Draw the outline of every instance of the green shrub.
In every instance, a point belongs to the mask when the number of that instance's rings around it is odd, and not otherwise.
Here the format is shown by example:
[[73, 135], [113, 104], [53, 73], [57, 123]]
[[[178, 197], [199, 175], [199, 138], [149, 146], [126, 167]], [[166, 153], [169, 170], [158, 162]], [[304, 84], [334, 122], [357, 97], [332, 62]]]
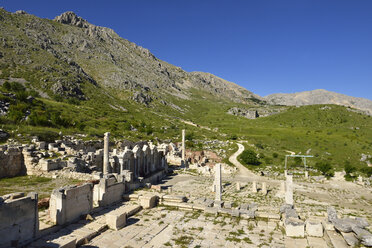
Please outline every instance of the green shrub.
[[256, 146], [256, 147], [260, 149], [264, 149], [264, 145], [260, 143], [258, 143], [254, 145]]
[[333, 168], [331, 164], [327, 161], [321, 161], [316, 163], [315, 168], [319, 171], [325, 176], [329, 178], [334, 176]]
[[273, 158], [278, 158], [279, 154], [278, 156], [278, 153], [274, 152], [272, 155]]
[[372, 167], [363, 167], [359, 170], [367, 176], [367, 177], [371, 177], [372, 175]]
[[244, 150], [240, 156], [242, 162], [248, 165], [259, 165], [260, 163], [260, 162], [257, 157], [257, 155], [254, 151], [250, 150]]
[[346, 160], [344, 165], [344, 169], [346, 174], [350, 174], [356, 171], [356, 167], [352, 166], [350, 162], [351, 161]]

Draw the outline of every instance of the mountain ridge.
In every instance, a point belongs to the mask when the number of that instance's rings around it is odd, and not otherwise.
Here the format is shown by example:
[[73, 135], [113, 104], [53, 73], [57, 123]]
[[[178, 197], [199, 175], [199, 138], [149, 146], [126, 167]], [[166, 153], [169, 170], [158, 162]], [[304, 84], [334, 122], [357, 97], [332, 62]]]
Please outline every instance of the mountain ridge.
[[366, 98], [356, 97], [350, 96], [343, 94], [322, 89], [318, 89], [314, 90], [292, 93], [279, 93], [271, 94], [267, 96], [263, 97], [268, 103], [273, 104], [291, 106], [298, 106], [320, 104], [334, 104], [349, 107], [355, 108], [364, 111], [367, 115], [372, 115], [372, 101]]

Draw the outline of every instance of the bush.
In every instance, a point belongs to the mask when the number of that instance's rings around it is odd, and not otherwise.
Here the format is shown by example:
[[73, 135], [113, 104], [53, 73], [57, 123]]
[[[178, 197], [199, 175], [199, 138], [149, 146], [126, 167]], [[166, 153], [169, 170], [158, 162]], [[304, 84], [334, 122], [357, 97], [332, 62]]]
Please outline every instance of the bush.
[[189, 132], [191, 133], [187, 133], [185, 136], [185, 139], [190, 141], [194, 139], [195, 134], [193, 132]]
[[315, 168], [319, 171], [325, 176], [328, 178], [334, 176], [333, 168], [331, 164], [329, 162], [325, 161], [321, 161], [316, 163]]
[[345, 161], [344, 169], [346, 174], [350, 174], [356, 171], [356, 167], [352, 166], [350, 162], [351, 161]]
[[248, 165], [259, 165], [260, 163], [260, 162], [257, 157], [257, 155], [254, 151], [250, 150], [244, 150], [240, 156], [242, 162]]
[[273, 158], [278, 158], [279, 155], [277, 155], [279, 154], [274, 152], [272, 155]]
[[258, 143], [254, 145], [256, 146], [256, 147], [260, 149], [264, 149], [264, 145], [260, 143]]
[[372, 175], [372, 167], [364, 167], [359, 170], [367, 176], [367, 177], [371, 177]]
[[237, 140], [237, 138], [238, 138], [236, 134], [234, 134], [230, 136], [230, 140]]
[[51, 131], [37, 131], [31, 130], [30, 132], [30, 136], [36, 136], [40, 139], [38, 140], [49, 142], [54, 142], [55, 140], [60, 138], [59, 134], [57, 132]]

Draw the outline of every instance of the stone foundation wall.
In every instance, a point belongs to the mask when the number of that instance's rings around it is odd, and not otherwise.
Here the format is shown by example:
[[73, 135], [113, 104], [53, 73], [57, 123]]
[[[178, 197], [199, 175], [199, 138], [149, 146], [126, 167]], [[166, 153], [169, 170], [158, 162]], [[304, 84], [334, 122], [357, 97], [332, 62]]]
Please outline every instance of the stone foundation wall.
[[0, 151], [0, 178], [18, 176], [27, 174], [26, 173], [26, 168], [25, 168], [23, 156], [21, 148], [3, 147]]
[[89, 183], [79, 186], [71, 186], [58, 189], [54, 190], [51, 194], [49, 212], [50, 210], [50, 218], [55, 224], [62, 225], [66, 223], [72, 222], [80, 218], [80, 216], [90, 213], [93, 207], [93, 184]]
[[17, 199], [12, 199], [12, 195], [10, 195], [9, 199], [4, 201], [4, 199], [0, 197], [0, 247], [18, 247], [24, 244], [33, 240], [36, 236], [39, 229], [38, 209], [37, 205], [38, 201], [38, 195], [35, 193], [29, 193], [26, 197], [22, 197]]
[[118, 179], [114, 177], [108, 178], [104, 178], [100, 179], [100, 182], [94, 186], [93, 195], [94, 202], [94, 206], [101, 206], [99, 207], [107, 206], [113, 203], [117, 202], [122, 201], [124, 192], [125, 192], [125, 182], [122, 176], [121, 175], [122, 180], [116, 180]]

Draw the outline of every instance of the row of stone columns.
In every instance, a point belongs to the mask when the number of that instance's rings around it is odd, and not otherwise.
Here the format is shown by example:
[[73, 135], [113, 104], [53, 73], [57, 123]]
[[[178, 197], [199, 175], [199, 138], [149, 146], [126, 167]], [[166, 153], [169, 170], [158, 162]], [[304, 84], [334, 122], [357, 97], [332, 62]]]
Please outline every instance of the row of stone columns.
[[[132, 150], [126, 147], [123, 153], [117, 155], [116, 153], [110, 160], [109, 149], [109, 137], [110, 133], [105, 133], [104, 140], [104, 148], [103, 171], [104, 174], [113, 173], [124, 174], [129, 172], [132, 180], [142, 177], [142, 178], [146, 177], [150, 175], [154, 172], [161, 170], [166, 169], [167, 165], [165, 157], [166, 148], [162, 145], [159, 149], [153, 145], [145, 145], [142, 147], [136, 145]], [[110, 161], [112, 162], [110, 166]]]

